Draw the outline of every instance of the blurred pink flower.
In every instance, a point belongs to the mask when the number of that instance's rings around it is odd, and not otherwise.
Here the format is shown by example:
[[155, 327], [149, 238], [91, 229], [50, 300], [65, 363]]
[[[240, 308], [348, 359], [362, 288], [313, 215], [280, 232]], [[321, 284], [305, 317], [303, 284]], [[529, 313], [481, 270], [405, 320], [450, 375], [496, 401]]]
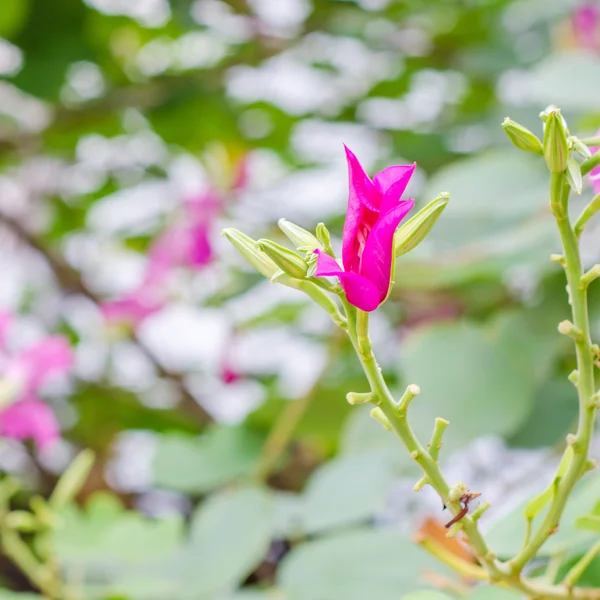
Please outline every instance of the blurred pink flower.
[[349, 303], [364, 311], [373, 311], [384, 301], [389, 292], [393, 254], [393, 240], [395, 231], [400, 222], [413, 207], [414, 200], [400, 200], [417, 164], [388, 167], [370, 179], [354, 154], [346, 147], [349, 177], [349, 202], [343, 231], [342, 248], [343, 270], [336, 260], [317, 249], [317, 263], [316, 276], [338, 276]]
[[37, 447], [43, 450], [51, 445], [59, 438], [60, 434], [59, 424], [52, 410], [47, 404], [33, 396], [15, 402], [0, 412], [0, 435], [17, 440], [33, 439]]
[[[0, 435], [20, 440], [32, 438], [40, 449], [45, 448], [59, 437], [59, 425], [50, 407], [36, 396], [38, 390], [52, 375], [69, 372], [74, 363], [74, 354], [68, 342], [64, 337], [56, 335], [47, 337], [30, 347], [12, 356], [4, 353], [0, 360], [0, 366], [5, 387], [0, 410]], [[12, 315], [2, 312], [0, 316], [0, 335], [3, 346], [7, 326], [13, 319]]]
[[578, 46], [592, 50], [596, 50], [600, 49], [599, 29], [600, 25], [600, 7], [595, 3], [589, 2], [581, 5], [574, 10], [572, 17], [572, 22], [574, 31]]
[[155, 294], [150, 293], [147, 287], [141, 287], [121, 298], [101, 303], [100, 309], [105, 319], [111, 323], [123, 323], [135, 326], [141, 324], [146, 318], [159, 311], [163, 308], [165, 302], [151, 297]]
[[[600, 194], [600, 165], [590, 171], [589, 178], [595, 195]], [[600, 150], [600, 147], [591, 147], [590, 149], [594, 154]], [[600, 136], [600, 129], [596, 134], [596, 136]]]

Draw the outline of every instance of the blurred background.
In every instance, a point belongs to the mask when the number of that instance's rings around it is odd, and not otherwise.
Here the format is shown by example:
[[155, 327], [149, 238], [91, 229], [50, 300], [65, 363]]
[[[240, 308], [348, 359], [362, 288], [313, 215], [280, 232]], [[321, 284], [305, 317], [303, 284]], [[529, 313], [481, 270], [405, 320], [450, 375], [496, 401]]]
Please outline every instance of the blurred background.
[[[8, 435], [0, 440], [0, 469], [20, 481], [17, 506], [38, 493], [45, 497], [80, 448], [93, 448], [97, 460], [76, 504], [67, 507], [51, 540], [50, 553], [77, 599], [132, 600], [392, 600], [414, 589], [436, 587], [473, 596], [486, 593], [456, 580], [410, 539], [442, 539], [447, 515], [431, 491], [411, 492], [418, 475], [399, 442], [344, 398], [347, 391], [366, 391], [355, 356], [324, 313], [294, 290], [268, 283], [251, 269], [219, 233], [223, 227], [237, 227], [252, 236], [283, 240], [275, 224], [281, 216], [309, 229], [325, 221], [338, 247], [348, 197], [343, 143], [348, 144], [371, 174], [391, 164], [419, 163], [408, 192], [422, 205], [447, 190], [452, 200], [428, 240], [398, 262], [393, 296], [372, 318], [374, 344], [394, 388], [417, 382], [423, 391], [411, 407], [414, 426], [425, 444], [437, 415], [449, 419], [441, 461], [451, 483], [462, 479], [494, 504], [482, 522], [494, 550], [504, 557], [519, 549], [525, 529], [518, 503], [547, 485], [576, 415], [576, 392], [566, 377], [575, 365], [571, 344], [555, 332], [557, 323], [568, 316], [564, 275], [548, 256], [559, 248], [548, 204], [548, 178], [543, 162], [512, 147], [499, 125], [507, 115], [541, 135], [539, 112], [552, 102], [562, 108], [573, 133], [591, 137], [600, 126], [600, 3], [557, 0], [52, 0], [0, 0], [0, 308], [11, 317], [1, 362], [52, 334], [66, 336], [74, 354], [73, 366], [46, 380], [38, 392], [60, 422], [61, 438], [41, 449]], [[592, 536], [575, 528], [568, 509], [564, 524], [542, 553], [573, 560]], [[0, 598], [35, 589], [5, 555], [0, 562]], [[596, 219], [581, 240], [588, 267], [600, 259], [600, 220]], [[598, 499], [599, 480], [593, 478], [577, 491], [574, 510], [585, 511]], [[592, 289], [591, 312], [596, 341], [600, 340], [600, 292]], [[600, 586], [598, 560], [582, 581]], [[459, 543], [442, 542], [467, 561], [471, 557]], [[575, 208], [593, 196], [588, 185]]]

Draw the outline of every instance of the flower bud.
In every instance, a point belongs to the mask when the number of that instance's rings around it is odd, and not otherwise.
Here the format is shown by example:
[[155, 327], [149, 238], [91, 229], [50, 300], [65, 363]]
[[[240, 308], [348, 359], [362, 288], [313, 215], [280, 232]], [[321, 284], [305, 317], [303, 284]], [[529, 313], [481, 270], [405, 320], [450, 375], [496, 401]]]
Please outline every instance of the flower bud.
[[399, 228], [394, 237], [395, 255], [397, 257], [403, 255], [413, 249], [423, 241], [435, 224], [447, 205], [450, 197], [448, 193], [441, 193], [438, 197], [429, 203]]
[[320, 222], [316, 228], [316, 235], [318, 239], [321, 243], [326, 253], [333, 255], [331, 244], [331, 237], [329, 232], [327, 228], [324, 223]]
[[567, 169], [566, 173], [567, 181], [572, 190], [577, 194], [581, 195], [583, 188], [583, 180], [579, 164], [572, 158], [570, 156], [567, 161]]
[[247, 261], [265, 277], [270, 278], [279, 271], [279, 267], [263, 252], [258, 247], [257, 242], [237, 229], [231, 228], [227, 228], [222, 231], [221, 235], [224, 235], [232, 244], [244, 257]]
[[547, 114], [544, 132], [543, 151], [546, 162], [551, 172], [558, 173], [564, 172], [567, 167], [567, 161], [569, 153], [566, 130], [564, 120], [559, 109], [553, 109]]
[[323, 251], [324, 249], [318, 239], [308, 231], [301, 227], [283, 218], [278, 221], [278, 225], [281, 230], [292, 243], [296, 246], [299, 251], [304, 251], [312, 253], [317, 248]]
[[592, 153], [589, 147], [585, 144], [578, 138], [574, 136], [568, 137], [568, 141], [572, 146], [573, 150], [579, 154], [582, 158], [587, 159], [591, 157]]
[[542, 143], [535, 134], [518, 123], [507, 117], [506, 117], [502, 125], [505, 132], [513, 144], [518, 148], [525, 151], [543, 155], [543, 150]]
[[306, 261], [293, 251], [270, 240], [266, 239], [262, 239], [257, 242], [258, 248], [268, 256], [283, 272], [292, 277], [299, 279], [304, 279], [307, 275], [308, 265]]

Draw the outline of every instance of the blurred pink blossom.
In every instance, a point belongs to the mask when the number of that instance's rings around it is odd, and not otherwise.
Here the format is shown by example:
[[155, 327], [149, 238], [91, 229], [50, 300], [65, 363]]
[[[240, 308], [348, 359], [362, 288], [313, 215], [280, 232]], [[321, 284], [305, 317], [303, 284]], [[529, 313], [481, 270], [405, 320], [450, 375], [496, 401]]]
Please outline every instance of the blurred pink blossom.
[[592, 50], [600, 50], [599, 30], [600, 24], [600, 7], [595, 3], [589, 2], [580, 5], [573, 13], [572, 18], [573, 28], [578, 46]]
[[[600, 165], [590, 171], [589, 178], [595, 195], [600, 194]], [[600, 150], [600, 147], [591, 147], [590, 149], [594, 154]], [[596, 136], [600, 136], [600, 129], [596, 134]]]
[[50, 407], [36, 396], [38, 391], [53, 375], [69, 372], [74, 363], [74, 354], [68, 342], [64, 337], [56, 335], [47, 337], [21, 352], [11, 355], [5, 351], [4, 344], [7, 328], [14, 319], [9, 313], [0, 312], [0, 343], [3, 348], [0, 357], [0, 368], [2, 375], [4, 397], [0, 398], [0, 435], [21, 440], [32, 438], [41, 450], [49, 445], [59, 437], [59, 425]]

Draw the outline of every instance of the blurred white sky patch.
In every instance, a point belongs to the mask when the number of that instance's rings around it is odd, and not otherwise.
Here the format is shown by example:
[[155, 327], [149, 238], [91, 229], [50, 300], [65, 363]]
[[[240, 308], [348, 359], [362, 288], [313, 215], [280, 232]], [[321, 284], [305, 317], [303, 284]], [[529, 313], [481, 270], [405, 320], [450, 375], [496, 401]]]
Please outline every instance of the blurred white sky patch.
[[12, 76], [18, 73], [21, 69], [23, 65], [23, 56], [21, 51], [19, 48], [3, 38], [0, 38], [0, 75], [5, 76]]
[[90, 100], [101, 96], [105, 91], [105, 81], [101, 70], [99, 66], [89, 61], [80, 61], [70, 65], [66, 77], [66, 82], [61, 91], [61, 99], [67, 104], [74, 104]]
[[103, 198], [90, 209], [87, 216], [87, 226], [93, 231], [106, 235], [118, 234], [123, 235], [133, 235], [155, 230], [159, 219], [169, 213], [177, 203], [177, 197], [170, 183], [163, 180], [148, 180], [130, 188], [121, 190]]
[[166, 24], [171, 16], [170, 6], [168, 0], [83, 0], [87, 5], [103, 13], [110, 15], [122, 15], [130, 17], [136, 20], [142, 25], [146, 27], [160, 27]]
[[372, 127], [394, 130], [407, 130], [427, 126], [433, 127], [436, 121], [442, 114], [445, 107], [459, 102], [468, 89], [468, 82], [462, 74], [456, 71], [445, 71], [423, 70], [416, 73], [411, 80], [410, 91], [400, 98], [375, 97], [364, 100], [358, 107], [357, 111], [358, 117]]
[[[40, 132], [48, 126], [52, 118], [52, 110], [45, 104], [31, 96], [23, 92], [13, 85], [6, 82], [0, 81], [0, 115], [4, 115], [8, 117], [13, 124], [15, 129], [33, 133]], [[3, 122], [0, 133], [5, 133], [4, 129], [11, 126]]]
[[239, 43], [247, 41], [251, 39], [253, 34], [251, 19], [246, 16], [236, 14], [231, 6], [220, 0], [195, 0], [191, 6], [190, 13], [192, 17], [196, 22], [222, 34], [229, 41], [233, 43]]
[[326, 349], [321, 342], [308, 339], [287, 327], [275, 326], [258, 328], [246, 331], [239, 335], [233, 348], [233, 358], [243, 373], [254, 375], [278, 375], [278, 387], [286, 398], [297, 398], [305, 394], [312, 386], [319, 376], [326, 361]]
[[195, 31], [186, 34], [176, 39], [161, 37], [150, 41], [141, 48], [136, 56], [135, 63], [140, 72], [147, 77], [152, 77], [170, 70], [181, 71], [214, 67], [228, 54], [229, 44], [220, 34], [208, 31]]
[[248, 4], [265, 27], [267, 34], [285, 37], [291, 37], [297, 34], [300, 30], [304, 22], [313, 10], [310, 0], [248, 0]]
[[139, 334], [142, 341], [165, 367], [179, 372], [192, 371], [216, 371], [230, 339], [231, 326], [222, 310], [204, 308], [200, 311], [194, 307], [182, 304], [172, 304], [160, 312], [148, 318], [139, 329]]
[[[290, 114], [299, 116], [310, 113], [320, 113], [331, 116], [338, 114], [341, 109], [354, 99], [363, 95], [376, 83], [398, 74], [403, 67], [402, 59], [395, 53], [370, 50], [362, 41], [351, 38], [340, 38], [321, 33], [311, 33], [294, 47], [266, 60], [259, 67], [235, 66], [228, 71], [228, 95], [242, 103], [250, 103], [261, 100], [275, 104]], [[318, 64], [332, 67], [314, 66]]]

